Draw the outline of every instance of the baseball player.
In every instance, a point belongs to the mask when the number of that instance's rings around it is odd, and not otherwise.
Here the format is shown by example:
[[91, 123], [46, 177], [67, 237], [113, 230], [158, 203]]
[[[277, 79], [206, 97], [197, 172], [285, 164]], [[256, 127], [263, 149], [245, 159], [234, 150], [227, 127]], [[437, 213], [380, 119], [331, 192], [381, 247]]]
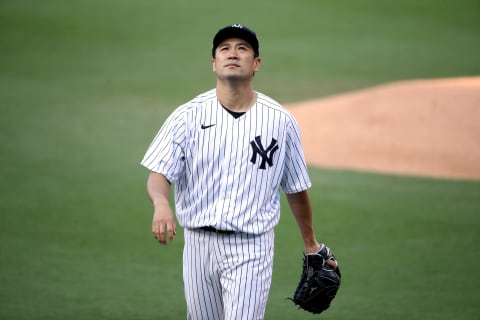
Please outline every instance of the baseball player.
[[[313, 231], [311, 206], [307, 189], [311, 186], [301, 145], [298, 125], [292, 115], [277, 102], [253, 89], [254, 74], [260, 70], [259, 43], [255, 33], [247, 27], [236, 24], [221, 29], [214, 35], [211, 64], [216, 77], [216, 88], [198, 96], [177, 108], [167, 119], [152, 142], [141, 162], [150, 172], [147, 183], [147, 192], [154, 206], [152, 233], [162, 245], [174, 239], [176, 233], [176, 219], [184, 230], [183, 275], [188, 319], [263, 319], [272, 277], [274, 242], [274, 228], [280, 219], [280, 188], [285, 193], [303, 239], [306, 253], [314, 253], [321, 249]], [[175, 217], [169, 203], [172, 183], [175, 191]]]

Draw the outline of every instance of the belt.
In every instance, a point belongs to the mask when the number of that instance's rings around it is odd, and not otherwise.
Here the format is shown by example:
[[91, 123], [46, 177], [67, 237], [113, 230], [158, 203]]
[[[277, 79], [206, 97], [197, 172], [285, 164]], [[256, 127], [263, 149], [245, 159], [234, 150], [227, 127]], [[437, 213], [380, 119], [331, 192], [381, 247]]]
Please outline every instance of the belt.
[[198, 229], [205, 231], [211, 232], [215, 232], [217, 234], [221, 234], [225, 235], [237, 233], [235, 231], [227, 230], [220, 230], [215, 228], [211, 226], [203, 226], [205, 227], [201, 227]]

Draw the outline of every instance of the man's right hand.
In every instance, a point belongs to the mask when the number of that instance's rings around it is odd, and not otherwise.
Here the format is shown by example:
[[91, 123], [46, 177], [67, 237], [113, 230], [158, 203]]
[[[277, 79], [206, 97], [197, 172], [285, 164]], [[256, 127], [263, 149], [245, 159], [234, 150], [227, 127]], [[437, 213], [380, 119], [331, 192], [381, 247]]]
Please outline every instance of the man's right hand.
[[162, 244], [167, 244], [167, 238], [171, 241], [173, 240], [176, 233], [176, 221], [169, 203], [171, 184], [163, 175], [155, 172], [151, 172], [147, 181], [147, 192], [152, 202], [154, 208], [154, 212], [152, 224], [152, 235]]
[[156, 205], [153, 217], [152, 226], [152, 233], [157, 241], [161, 244], [166, 245], [167, 243], [167, 239], [171, 242], [176, 234], [176, 222], [174, 216], [170, 207], [168, 203], [163, 205]]

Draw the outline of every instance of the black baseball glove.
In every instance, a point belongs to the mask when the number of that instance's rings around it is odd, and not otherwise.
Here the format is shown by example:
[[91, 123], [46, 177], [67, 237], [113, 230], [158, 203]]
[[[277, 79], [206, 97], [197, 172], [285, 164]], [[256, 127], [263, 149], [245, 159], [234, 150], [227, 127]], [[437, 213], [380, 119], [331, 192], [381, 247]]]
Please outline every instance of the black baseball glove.
[[315, 314], [319, 314], [327, 309], [336, 295], [341, 283], [341, 274], [336, 260], [330, 249], [323, 244], [317, 253], [304, 255], [303, 270], [300, 281], [295, 291], [292, 301], [300, 308]]

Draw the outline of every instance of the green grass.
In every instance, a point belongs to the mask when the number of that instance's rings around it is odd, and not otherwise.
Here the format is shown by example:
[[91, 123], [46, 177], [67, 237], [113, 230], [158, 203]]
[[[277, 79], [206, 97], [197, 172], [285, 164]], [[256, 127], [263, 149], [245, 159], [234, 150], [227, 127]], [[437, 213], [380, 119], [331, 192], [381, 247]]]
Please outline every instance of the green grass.
[[[317, 97], [394, 80], [474, 75], [480, 74], [480, 9], [478, 1], [274, 1], [215, 2], [211, 1], [35, 1], [0, 1], [0, 294], [0, 319], [185, 319], [181, 271], [182, 234], [169, 246], [160, 248], [150, 235], [151, 208], [145, 193], [146, 172], [138, 164], [152, 138], [169, 112], [178, 104], [213, 86], [214, 80], [209, 63], [210, 41], [216, 29], [230, 23], [242, 22], [259, 32], [263, 65], [256, 78], [257, 89], [285, 102]], [[479, 278], [475, 275], [480, 263], [477, 253], [480, 204], [480, 182], [436, 180], [317, 169], [312, 169], [312, 196], [319, 239], [331, 245], [341, 262], [345, 282], [326, 319], [478, 319]], [[286, 298], [291, 295], [300, 274], [301, 241], [291, 215], [285, 211], [277, 231], [275, 268], [266, 319], [314, 318], [297, 310]]]
[[[315, 185], [311, 192], [316, 211], [315, 220], [319, 237], [333, 248], [342, 265], [343, 285], [329, 314], [334, 319], [475, 319], [479, 314], [477, 303], [480, 280], [474, 273], [480, 266], [480, 260], [475, 252], [480, 239], [477, 231], [480, 225], [480, 183], [474, 182], [446, 181], [339, 171], [311, 170]], [[277, 307], [269, 310], [275, 320], [274, 309], [279, 317], [288, 312], [280, 303], [281, 290], [288, 290], [287, 283], [296, 276], [292, 266], [296, 252], [300, 239], [291, 240], [291, 235], [296, 226], [289, 214], [284, 214], [282, 222], [277, 231], [277, 266], [272, 296], [277, 297], [269, 302]], [[295, 314], [291, 312], [284, 319], [293, 319]]]

